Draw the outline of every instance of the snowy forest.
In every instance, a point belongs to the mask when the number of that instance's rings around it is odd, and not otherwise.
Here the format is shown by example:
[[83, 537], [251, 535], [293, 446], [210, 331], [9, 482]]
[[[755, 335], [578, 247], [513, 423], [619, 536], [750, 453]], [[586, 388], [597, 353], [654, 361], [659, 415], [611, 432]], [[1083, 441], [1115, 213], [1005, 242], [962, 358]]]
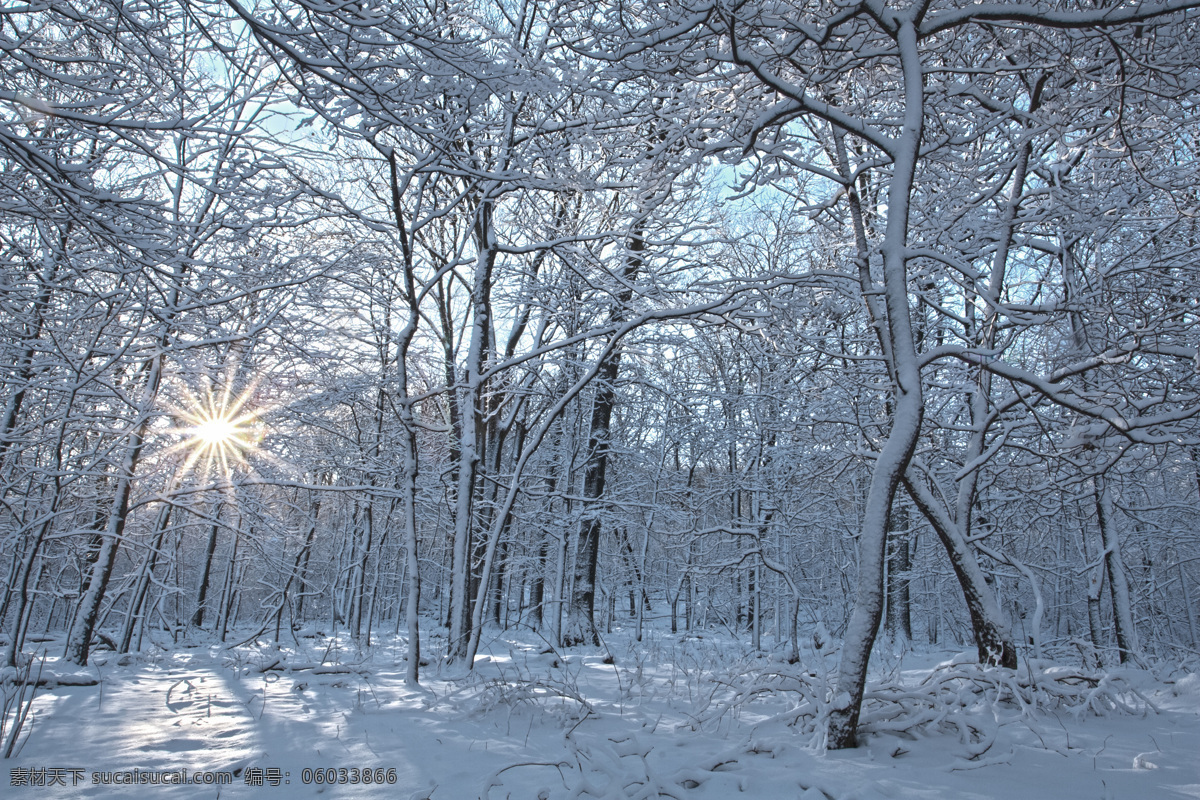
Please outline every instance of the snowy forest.
[[[950, 684], [1031, 706], [1125, 713], [1155, 691], [1199, 703], [1200, 554], [1200, 0], [1127, 1], [823, 0], [21, 0], [0, 7], [0, 646], [6, 758], [55, 724], [41, 670], [94, 677], [96, 664], [149, 670], [190, 648], [259, 676], [310, 662], [394, 665], [397, 693], [474, 685], [474, 698], [554, 722], [546, 697], [575, 708], [564, 728], [604, 715], [577, 682], [517, 672], [471, 677], [518, 641], [556, 670], [591, 660], [616, 681], [643, 654], [705, 641], [738, 665], [706, 690], [739, 714], [770, 695], [812, 752], [860, 749], [887, 730], [946, 736], [971, 753], [988, 734]], [[696, 776], [663, 782], [570, 783], [560, 763], [552, 784], [572, 797], [730, 796]], [[874, 670], [912, 653], [959, 653], [924, 700]], [[507, 774], [514, 797], [551, 797]]]

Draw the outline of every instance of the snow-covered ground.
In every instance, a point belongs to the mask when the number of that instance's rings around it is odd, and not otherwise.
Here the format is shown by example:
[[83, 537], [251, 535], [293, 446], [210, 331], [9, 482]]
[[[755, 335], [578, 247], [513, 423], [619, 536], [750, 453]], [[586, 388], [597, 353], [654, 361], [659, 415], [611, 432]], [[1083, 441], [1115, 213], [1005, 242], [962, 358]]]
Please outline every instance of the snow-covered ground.
[[[1017, 674], [980, 668], [964, 655], [943, 651], [876, 652], [863, 747], [851, 751], [823, 752], [820, 720], [837, 654], [806, 651], [802, 664], [790, 665], [774, 655], [756, 657], [727, 634], [673, 635], [651, 631], [640, 644], [620, 630], [606, 638], [606, 648], [555, 653], [532, 632], [496, 635], [469, 675], [428, 667], [420, 688], [403, 683], [404, 639], [382, 638], [368, 652], [312, 629], [292, 647], [197, 645], [122, 657], [101, 651], [86, 670], [66, 670], [47, 657], [42, 677], [63, 679], [38, 690], [20, 754], [4, 761], [3, 796], [12, 798], [91, 797], [292, 797], [469, 799], [602, 798], [963, 798], [1200, 798], [1200, 675], [1167, 667], [1088, 674], [1074, 664], [1023, 663]], [[93, 783], [93, 774], [184, 770], [232, 772], [232, 782], [223, 786], [123, 786]], [[15, 785], [48, 779], [66, 783], [50, 787]], [[61, 642], [42, 643], [50, 654], [61, 651]]]

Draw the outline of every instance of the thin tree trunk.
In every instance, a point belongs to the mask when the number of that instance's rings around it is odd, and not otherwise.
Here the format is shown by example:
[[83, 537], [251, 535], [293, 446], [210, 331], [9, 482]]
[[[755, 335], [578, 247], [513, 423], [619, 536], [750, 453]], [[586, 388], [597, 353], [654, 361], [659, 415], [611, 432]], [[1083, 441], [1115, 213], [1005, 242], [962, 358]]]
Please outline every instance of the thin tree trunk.
[[218, 612], [218, 619], [216, 627], [220, 640], [225, 641], [235, 603], [235, 598], [239, 584], [238, 565], [238, 555], [240, 536], [235, 528], [229, 563], [226, 570]]
[[131, 644], [135, 627], [139, 629], [145, 624], [145, 604], [149, 585], [164, 538], [170, 522], [172, 507], [168, 499], [161, 510], [155, 526], [155, 536], [141, 566], [134, 588], [118, 649], [118, 653], [128, 653]]
[[901, 637], [906, 641], [911, 641], [912, 637], [910, 591], [911, 552], [910, 547], [910, 525], [908, 509], [906, 505], [901, 504], [894, 507], [889, 526], [887, 568], [888, 581], [887, 602], [887, 619], [886, 626], [888, 633], [894, 640]]
[[531, 624], [535, 630], [540, 630], [544, 625], [545, 574], [548, 563], [549, 537], [542, 533], [538, 548], [534, 566], [534, 572], [530, 587], [530, 605], [532, 617]]
[[295, 556], [293, 566], [282, 589], [278, 608], [275, 613], [275, 630], [274, 637], [277, 644], [280, 640], [280, 633], [283, 610], [289, 605], [289, 592], [293, 582], [299, 577], [299, 592], [298, 609], [295, 616], [291, 619], [289, 624], [293, 624], [300, 615], [299, 608], [303, 602], [304, 580], [301, 571], [301, 565], [307, 561], [315, 535], [320, 501], [312, 501], [312, 514], [305, 540]]
[[356, 639], [360, 638], [362, 631], [362, 621], [366, 597], [368, 564], [373, 543], [374, 535], [374, 528], [373, 499], [369, 499], [365, 511], [365, 541], [361, 550], [361, 554], [356, 565], [356, 581], [353, 596], [352, 612], [354, 619], [352, 631], [352, 636]]
[[1104, 476], [1097, 476], [1094, 480], [1094, 494], [1104, 550], [1105, 565], [1113, 604], [1114, 622], [1120, 663], [1140, 660], [1140, 650], [1132, 615], [1127, 576], [1120, 549], [1119, 537], [1116, 528], [1110, 491]]
[[[28, 386], [34, 375], [33, 361], [37, 351], [35, 343], [41, 339], [45, 321], [45, 310], [51, 301], [53, 284], [60, 258], [50, 257], [39, 277], [40, 289], [31, 309], [34, 316], [32, 324], [25, 323], [22, 339], [28, 344], [23, 351], [17, 365], [14, 384], [18, 388], [8, 397], [0, 427], [0, 470], [6, 471], [9, 450], [14, 440], [13, 436]], [[67, 232], [62, 236], [61, 245], [64, 249], [71, 226], [68, 224]], [[0, 613], [0, 621], [4, 618]]]
[[217, 542], [219, 530], [219, 519], [221, 511], [221, 504], [219, 503], [214, 507], [213, 518], [205, 548], [205, 556], [198, 588], [195, 610], [189, 622], [192, 627], [202, 628], [207, 597], [210, 586], [212, 564]]
[[1182, 561], [1177, 564], [1181, 588], [1181, 594], [1188, 625], [1191, 647], [1195, 648], [1200, 646], [1200, 637], [1197, 632], [1196, 608], [1192, 605], [1187, 575], [1184, 569]]

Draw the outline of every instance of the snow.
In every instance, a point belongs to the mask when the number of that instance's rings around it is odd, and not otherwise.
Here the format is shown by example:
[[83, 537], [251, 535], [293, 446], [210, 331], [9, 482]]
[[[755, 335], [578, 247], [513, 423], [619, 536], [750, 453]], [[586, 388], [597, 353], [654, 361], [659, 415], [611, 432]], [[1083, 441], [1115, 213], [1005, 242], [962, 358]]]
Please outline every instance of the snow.
[[[1200, 798], [1200, 675], [1176, 668], [1118, 669], [1090, 674], [1075, 664], [1024, 660], [1016, 673], [975, 664], [972, 655], [913, 647], [897, 655], [881, 644], [873, 657], [859, 749], [823, 752], [821, 715], [829, 708], [836, 652], [806, 650], [794, 666], [775, 653], [755, 655], [726, 633], [675, 635], [652, 629], [639, 644], [629, 628], [608, 635], [604, 647], [555, 652], [533, 632], [491, 632], [471, 672], [425, 668], [421, 686], [404, 684], [405, 637], [378, 639], [370, 650], [311, 629], [292, 646], [192, 644], [125, 656], [98, 651], [87, 669], [59, 669], [56, 657], [47, 656], [22, 751], [6, 762], [5, 797], [166, 797], [507, 798], [799, 798], [813, 800], [964, 798]], [[92, 772], [185, 769], [235, 772], [230, 786], [93, 786]], [[395, 785], [304, 785], [305, 768], [395, 769]], [[83, 768], [80, 785], [51, 788], [12, 786], [13, 769]], [[271, 767], [288, 785], [247, 786], [246, 777]], [[446, 646], [432, 636], [430, 653]], [[42, 643], [51, 654], [63, 643]]]

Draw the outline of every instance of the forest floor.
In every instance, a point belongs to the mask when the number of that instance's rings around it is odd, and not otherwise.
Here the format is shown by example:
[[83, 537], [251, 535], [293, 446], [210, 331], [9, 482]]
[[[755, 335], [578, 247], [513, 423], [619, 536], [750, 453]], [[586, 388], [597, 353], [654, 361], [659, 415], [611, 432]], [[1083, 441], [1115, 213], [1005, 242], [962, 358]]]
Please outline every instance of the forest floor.
[[[849, 751], [824, 752], [821, 732], [837, 653], [806, 648], [798, 665], [771, 654], [757, 656], [726, 632], [676, 636], [652, 630], [638, 643], [627, 630], [607, 635], [604, 647], [556, 653], [532, 632], [494, 634], [470, 674], [428, 667], [419, 688], [404, 684], [404, 638], [382, 637], [368, 650], [310, 628], [289, 647], [198, 644], [151, 647], [136, 657], [98, 652], [87, 669], [65, 669], [51, 656], [33, 666], [48, 683], [38, 689], [21, 734], [20, 753], [4, 761], [3, 795], [12, 798], [126, 797], [387, 798], [438, 800], [588, 798], [769, 799], [982, 798], [1200, 798], [1200, 674], [1166, 666], [1089, 672], [1072, 663], [1024, 662], [1016, 673], [979, 667], [968, 655], [929, 648], [877, 649], [861, 747]], [[228, 786], [120, 786], [92, 781], [129, 780], [128, 772], [188, 770], [230, 772]], [[47, 653], [61, 652], [61, 642], [43, 641]], [[438, 653], [444, 641], [431, 641], [426, 651]], [[29, 786], [58, 779], [60, 786]]]

